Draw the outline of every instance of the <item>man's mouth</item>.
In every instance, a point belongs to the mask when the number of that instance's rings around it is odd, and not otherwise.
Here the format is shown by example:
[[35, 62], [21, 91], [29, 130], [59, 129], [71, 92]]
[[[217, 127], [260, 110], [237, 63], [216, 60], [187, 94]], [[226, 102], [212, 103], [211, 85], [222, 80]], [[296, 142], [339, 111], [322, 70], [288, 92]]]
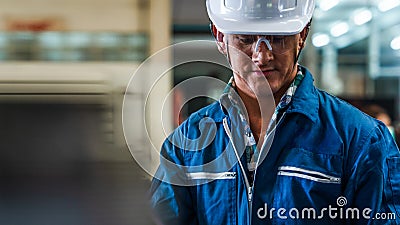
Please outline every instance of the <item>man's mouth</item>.
[[253, 71], [255, 74], [265, 76], [267, 77], [272, 75], [273, 74], [275, 70], [273, 69], [266, 69], [262, 70], [259, 70]]

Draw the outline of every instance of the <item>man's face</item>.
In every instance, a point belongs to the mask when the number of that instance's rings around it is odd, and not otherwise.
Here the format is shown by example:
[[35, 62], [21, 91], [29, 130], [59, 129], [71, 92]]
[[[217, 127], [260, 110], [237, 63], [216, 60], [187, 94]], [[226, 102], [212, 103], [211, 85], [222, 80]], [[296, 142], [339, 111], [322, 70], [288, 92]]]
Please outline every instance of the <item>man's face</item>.
[[280, 96], [284, 94], [296, 75], [297, 69], [295, 61], [300, 50], [304, 46], [300, 34], [287, 36], [266, 36], [229, 34], [224, 36], [224, 41], [225, 53], [227, 53], [233, 70], [234, 70], [235, 82], [239, 89], [248, 95], [254, 97], [270, 93], [269, 88], [264, 81], [268, 81], [271, 90], [275, 97]]

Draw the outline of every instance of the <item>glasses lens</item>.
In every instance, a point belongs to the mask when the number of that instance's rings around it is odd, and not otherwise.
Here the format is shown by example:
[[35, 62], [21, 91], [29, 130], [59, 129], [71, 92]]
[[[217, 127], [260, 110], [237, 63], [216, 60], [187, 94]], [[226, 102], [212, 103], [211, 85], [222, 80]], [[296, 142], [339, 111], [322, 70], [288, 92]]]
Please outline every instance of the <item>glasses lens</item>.
[[264, 41], [264, 43], [266, 48], [274, 53], [279, 54], [283, 54], [295, 47], [295, 35], [281, 35], [283, 36], [277, 35], [264, 36], [248, 35], [233, 35], [233, 45], [237, 48], [246, 52], [251, 50], [255, 50], [259, 51], [261, 46], [256, 46], [257, 44], [262, 45]]

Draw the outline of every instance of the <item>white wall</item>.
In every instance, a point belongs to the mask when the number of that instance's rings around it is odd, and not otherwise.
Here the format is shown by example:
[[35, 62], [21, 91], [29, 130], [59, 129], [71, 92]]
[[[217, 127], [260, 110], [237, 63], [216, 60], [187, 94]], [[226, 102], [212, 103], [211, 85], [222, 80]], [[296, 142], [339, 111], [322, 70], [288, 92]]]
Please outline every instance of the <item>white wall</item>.
[[1, 0], [0, 15], [2, 19], [0, 21], [0, 30], [6, 29], [8, 20], [26, 20], [33, 19], [54, 18], [64, 24], [66, 30], [91, 31], [120, 31], [129, 32], [142, 30], [143, 21], [141, 21], [142, 16], [147, 13], [146, 4], [139, 4], [140, 0], [52, 0]]

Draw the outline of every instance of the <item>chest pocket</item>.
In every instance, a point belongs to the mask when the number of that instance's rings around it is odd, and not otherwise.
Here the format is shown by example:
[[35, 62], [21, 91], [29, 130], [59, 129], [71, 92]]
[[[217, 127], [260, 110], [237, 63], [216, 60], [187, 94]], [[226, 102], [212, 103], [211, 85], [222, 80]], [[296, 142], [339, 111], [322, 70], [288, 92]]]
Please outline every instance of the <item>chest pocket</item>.
[[[298, 148], [285, 150], [285, 157], [279, 159], [275, 184], [274, 189], [274, 199], [273, 203], [275, 208], [284, 208], [288, 211], [293, 208], [297, 209], [299, 213], [296, 216], [296, 211], [293, 212], [293, 216], [302, 218], [302, 209], [311, 208], [315, 209], [315, 217], [320, 217], [322, 208], [328, 208], [330, 204], [333, 207], [337, 207], [337, 200], [341, 195], [342, 169], [342, 157], [339, 155], [333, 155], [314, 152]], [[309, 215], [309, 211], [306, 212], [305, 219], [314, 217], [313, 212]], [[287, 220], [281, 222], [288, 222]]]

